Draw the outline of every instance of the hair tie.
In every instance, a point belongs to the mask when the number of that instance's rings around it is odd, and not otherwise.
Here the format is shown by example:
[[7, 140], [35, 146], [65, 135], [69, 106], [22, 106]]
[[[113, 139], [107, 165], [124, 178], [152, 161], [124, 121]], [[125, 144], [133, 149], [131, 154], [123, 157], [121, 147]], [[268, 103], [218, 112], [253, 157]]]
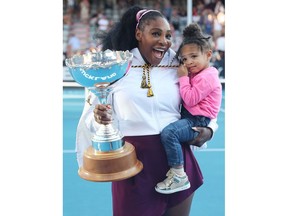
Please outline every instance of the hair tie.
[[144, 9], [141, 9], [143, 10], [138, 11], [136, 15], [136, 21], [139, 22], [139, 20], [142, 14], [148, 10]]
[[160, 13], [158, 10], [151, 10], [143, 9], [139, 11], [138, 11], [136, 15], [136, 19], [137, 23], [136, 28], [137, 30], [140, 21], [144, 15], [150, 12], [154, 11]]

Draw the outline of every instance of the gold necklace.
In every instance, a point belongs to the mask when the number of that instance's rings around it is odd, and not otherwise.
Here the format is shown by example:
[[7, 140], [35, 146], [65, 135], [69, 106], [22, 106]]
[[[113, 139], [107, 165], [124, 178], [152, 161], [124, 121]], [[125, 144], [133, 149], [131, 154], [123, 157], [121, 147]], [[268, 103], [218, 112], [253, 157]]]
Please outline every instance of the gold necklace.
[[[141, 83], [140, 87], [143, 88], [148, 88], [147, 97], [151, 97], [155, 95], [154, 94], [152, 90], [152, 86], [150, 82], [150, 67], [166, 67], [170, 68], [175, 67], [179, 67], [179, 65], [155, 65], [146, 64], [142, 65], [133, 65], [130, 67], [135, 68], [143, 68], [142, 80]], [[147, 82], [146, 79], [146, 73], [147, 75]]]

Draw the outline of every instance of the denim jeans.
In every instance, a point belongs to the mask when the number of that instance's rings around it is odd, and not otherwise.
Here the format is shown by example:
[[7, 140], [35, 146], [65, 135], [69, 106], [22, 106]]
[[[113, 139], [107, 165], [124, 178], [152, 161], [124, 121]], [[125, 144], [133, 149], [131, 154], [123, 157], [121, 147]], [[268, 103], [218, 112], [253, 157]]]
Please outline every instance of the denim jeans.
[[181, 142], [186, 142], [195, 138], [200, 133], [193, 130], [192, 127], [197, 126], [207, 126], [211, 119], [203, 116], [194, 116], [187, 111], [183, 106], [182, 108], [181, 115], [181, 119], [177, 121], [170, 124], [163, 129], [161, 133], [161, 140], [165, 149], [168, 161], [168, 165], [171, 167], [174, 166], [183, 165], [184, 161], [182, 151]]

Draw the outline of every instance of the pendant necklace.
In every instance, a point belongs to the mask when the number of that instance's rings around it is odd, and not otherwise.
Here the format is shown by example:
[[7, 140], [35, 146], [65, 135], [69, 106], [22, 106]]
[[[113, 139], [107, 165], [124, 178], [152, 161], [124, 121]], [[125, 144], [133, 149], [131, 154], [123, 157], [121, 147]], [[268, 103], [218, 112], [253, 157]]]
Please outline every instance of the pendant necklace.
[[[155, 95], [154, 94], [152, 90], [152, 86], [150, 82], [150, 67], [166, 67], [168, 68], [179, 67], [179, 65], [155, 65], [146, 64], [142, 65], [133, 65], [130, 67], [135, 68], [142, 68], [143, 70], [142, 79], [140, 87], [143, 88], [148, 88], [147, 95], [147, 97], [151, 97]], [[146, 76], [147, 73], [147, 78]]]

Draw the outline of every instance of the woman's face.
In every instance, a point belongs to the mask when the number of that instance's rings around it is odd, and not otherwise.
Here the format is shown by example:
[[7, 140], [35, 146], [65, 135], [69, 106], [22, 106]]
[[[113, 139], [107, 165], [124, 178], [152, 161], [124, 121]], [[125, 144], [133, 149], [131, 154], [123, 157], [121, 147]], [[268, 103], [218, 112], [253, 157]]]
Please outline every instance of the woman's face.
[[151, 64], [152, 65], [158, 65], [161, 61], [165, 54], [167, 50], [171, 47], [172, 43], [172, 35], [169, 23], [166, 19], [160, 17], [155, 20], [149, 20], [145, 26], [143, 32], [139, 29], [136, 30], [136, 37], [138, 41], [138, 47], [140, 52], [142, 56], [146, 62]]

